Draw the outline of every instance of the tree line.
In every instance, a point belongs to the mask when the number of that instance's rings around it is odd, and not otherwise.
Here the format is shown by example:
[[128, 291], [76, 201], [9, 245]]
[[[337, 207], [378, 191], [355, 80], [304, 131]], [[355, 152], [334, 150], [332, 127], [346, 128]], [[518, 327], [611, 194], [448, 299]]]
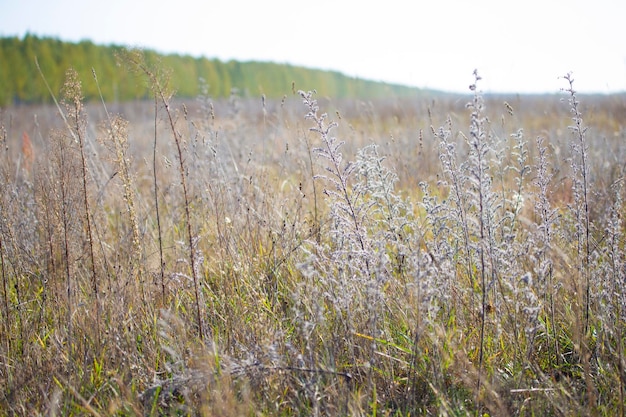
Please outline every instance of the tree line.
[[[86, 100], [99, 99], [98, 85], [106, 101], [127, 101], [150, 97], [149, 89], [143, 78], [121, 66], [117, 55], [126, 48], [119, 45], [97, 45], [88, 40], [75, 43], [65, 42], [58, 39], [27, 34], [23, 37], [0, 37], [0, 107], [13, 104], [50, 102], [51, 97], [36, 65], [36, 60], [53, 92], [57, 95], [63, 86], [66, 69], [73, 67], [83, 83], [83, 90]], [[360, 98], [371, 98], [383, 96], [405, 96], [418, 94], [420, 89], [349, 77], [338, 72], [318, 70], [269, 62], [243, 62], [235, 61], [223, 62], [219, 60], [174, 54], [163, 55], [151, 50], [144, 50], [145, 61], [153, 65], [158, 65], [170, 74], [170, 85], [179, 97], [194, 97], [201, 93], [204, 86], [208, 86], [208, 94], [213, 97], [228, 97], [235, 91], [244, 96], [281, 97], [291, 91], [293, 85], [302, 89], [316, 89], [322, 95], [337, 98], [353, 97]], [[93, 79], [93, 71], [97, 74], [98, 84]]]

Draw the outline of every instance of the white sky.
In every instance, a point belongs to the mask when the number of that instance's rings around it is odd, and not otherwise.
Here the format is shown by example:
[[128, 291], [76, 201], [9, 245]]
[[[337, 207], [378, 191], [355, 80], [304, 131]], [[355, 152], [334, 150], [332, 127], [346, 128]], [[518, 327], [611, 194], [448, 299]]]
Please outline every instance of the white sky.
[[[467, 92], [475, 67], [483, 78], [482, 90], [495, 92], [557, 92], [566, 84], [557, 78], [571, 71], [576, 79], [575, 88], [581, 92], [607, 92], [626, 91], [626, 0], [387, 0], [383, 1], [351, 0], [313, 0], [305, 2], [294, 0], [98, 0], [0, 0], [0, 36], [22, 36], [27, 32], [41, 36], [51, 36], [70, 41], [88, 39], [99, 44], [113, 43], [210, 58], [283, 62], [315, 68], [338, 70], [351, 76], [450, 91]], [[316, 86], [300, 86], [304, 89], [312, 89]]]

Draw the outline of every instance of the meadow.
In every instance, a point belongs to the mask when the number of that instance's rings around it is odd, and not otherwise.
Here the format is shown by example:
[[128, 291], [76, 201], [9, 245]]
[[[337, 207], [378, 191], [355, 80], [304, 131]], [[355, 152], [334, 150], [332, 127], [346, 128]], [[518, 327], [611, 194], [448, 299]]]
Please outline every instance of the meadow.
[[625, 415], [626, 226], [623, 220], [626, 161], [626, 96], [578, 96], [571, 75], [554, 81], [561, 94], [537, 96], [484, 96], [478, 74], [468, 74], [468, 94], [368, 100], [334, 100], [310, 91], [317, 87], [296, 85], [280, 100], [257, 98], [212, 99], [209, 92], [196, 100], [176, 100], [157, 69], [129, 59], [149, 85], [154, 99], [127, 103], [83, 102], [82, 83], [98, 83], [98, 78], [80, 80], [70, 69], [57, 105], [26, 105], [2, 109], [0, 137], [0, 409], [3, 415], [42, 415], [363, 416], [464, 415], [518, 416]]

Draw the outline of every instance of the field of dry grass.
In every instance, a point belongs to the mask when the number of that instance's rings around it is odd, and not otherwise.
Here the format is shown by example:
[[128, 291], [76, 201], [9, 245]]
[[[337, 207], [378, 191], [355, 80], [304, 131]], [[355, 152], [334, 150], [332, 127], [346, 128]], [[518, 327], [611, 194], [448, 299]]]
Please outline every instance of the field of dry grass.
[[176, 101], [151, 69], [141, 68], [152, 85], [156, 101], [120, 104], [82, 103], [79, 81], [69, 75], [59, 109], [51, 105], [1, 109], [0, 162], [0, 410], [7, 415], [516, 415], [624, 415], [625, 372], [626, 266], [623, 179], [626, 167], [626, 96], [577, 96], [566, 78], [561, 80], [562, 94], [541, 96], [482, 96], [478, 78], [468, 95], [368, 101], [336, 101], [290, 90], [282, 101], [248, 99]]

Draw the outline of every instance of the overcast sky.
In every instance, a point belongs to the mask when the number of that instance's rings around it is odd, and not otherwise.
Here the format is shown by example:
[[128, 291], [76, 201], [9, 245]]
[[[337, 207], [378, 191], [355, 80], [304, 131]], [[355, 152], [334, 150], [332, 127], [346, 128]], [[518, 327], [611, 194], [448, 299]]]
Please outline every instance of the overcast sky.
[[482, 90], [495, 92], [557, 92], [566, 84], [558, 77], [573, 71], [576, 90], [583, 92], [607, 92], [626, 91], [626, 1], [622, 0], [385, 0], [381, 1], [353, 0], [197, 0], [99, 0], [0, 0], [0, 36], [22, 36], [27, 33], [73, 41], [88, 39], [99, 44], [113, 43], [225, 60], [263, 60], [340, 71], [351, 76], [457, 92], [467, 92], [475, 67], [483, 77]]

